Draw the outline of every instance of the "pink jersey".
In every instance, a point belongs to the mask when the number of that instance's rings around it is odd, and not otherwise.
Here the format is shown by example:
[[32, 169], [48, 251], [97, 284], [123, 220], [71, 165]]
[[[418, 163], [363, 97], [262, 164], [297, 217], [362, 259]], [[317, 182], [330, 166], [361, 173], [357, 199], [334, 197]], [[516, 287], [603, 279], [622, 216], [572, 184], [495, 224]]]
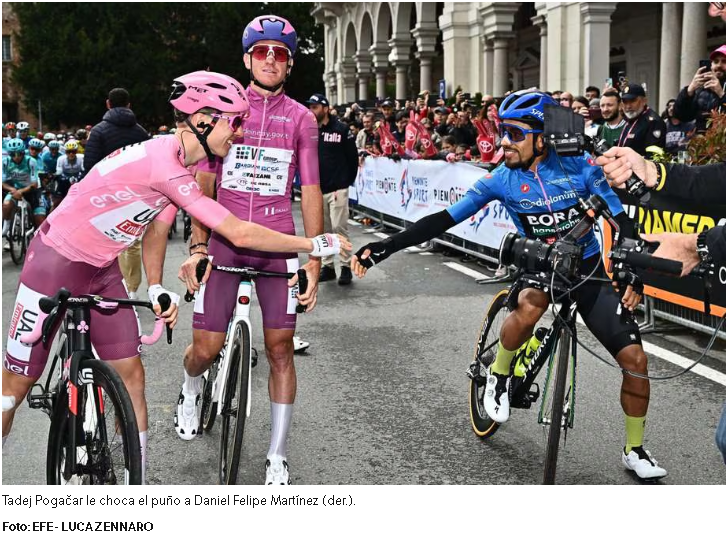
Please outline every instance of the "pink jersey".
[[184, 154], [176, 136], [166, 136], [124, 147], [114, 152], [95, 165], [82, 181], [73, 185], [59, 207], [47, 218], [50, 228], [43, 241], [69, 260], [84, 262], [97, 267], [103, 267], [109, 264], [123, 251], [142, 236], [148, 225], [156, 218], [169, 223], [180, 206], [211, 228], [217, 227], [230, 212], [202, 194], [194, 178], [184, 165]]
[[318, 126], [314, 115], [307, 108], [283, 94], [265, 98], [249, 87], [246, 91], [250, 106], [250, 116], [243, 126], [243, 137], [235, 141], [227, 157], [212, 165], [205, 161], [199, 163], [199, 171], [217, 173], [217, 200], [239, 218], [285, 233], [294, 233], [294, 228], [290, 196], [294, 178], [298, 171], [302, 186], [319, 184], [318, 151]]

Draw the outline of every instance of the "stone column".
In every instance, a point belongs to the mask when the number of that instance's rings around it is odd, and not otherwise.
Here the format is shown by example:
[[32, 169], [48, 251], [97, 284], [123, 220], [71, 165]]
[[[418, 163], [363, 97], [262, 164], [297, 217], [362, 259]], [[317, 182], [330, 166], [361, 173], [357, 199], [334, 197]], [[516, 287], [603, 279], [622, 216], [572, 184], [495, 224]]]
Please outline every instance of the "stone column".
[[681, 8], [683, 4], [679, 3], [665, 2], [663, 6], [663, 13], [661, 35], [659, 82], [659, 110], [665, 110], [668, 99], [676, 97], [680, 89], [680, 59], [681, 37], [682, 30], [681, 25]]
[[336, 73], [334, 69], [325, 73], [324, 76], [325, 86], [327, 90], [327, 96], [331, 104], [337, 104], [337, 82]]
[[411, 33], [415, 40], [416, 47], [415, 56], [420, 61], [420, 91], [429, 90], [433, 90], [432, 77], [432, 63], [433, 59], [436, 55], [435, 49], [437, 36], [439, 32], [436, 23], [424, 23], [416, 26]]
[[683, 22], [681, 39], [680, 87], [684, 87], [690, 83], [698, 67], [700, 59], [706, 58], [706, 46], [707, 20], [708, 16], [706, 3], [699, 2], [693, 3], [686, 2], [683, 6]]
[[352, 102], [356, 100], [356, 62], [351, 58], [344, 58], [339, 63], [339, 76], [340, 74], [339, 91], [342, 85], [342, 94], [339, 94], [339, 100], [346, 103]]
[[543, 14], [532, 18], [533, 24], [539, 28], [540, 34], [540, 57], [539, 88], [547, 91], [547, 63], [548, 59], [547, 46], [548, 41], [547, 36], [547, 16]]
[[356, 66], [358, 78], [358, 100], [368, 100], [368, 86], [371, 75], [371, 54], [366, 50], [362, 50], [357, 52], [354, 58], [356, 62]]
[[503, 96], [505, 92], [509, 90], [508, 59], [509, 38], [501, 37], [496, 37], [493, 41], [494, 54], [493, 67], [493, 83], [492, 88], [493, 96], [498, 97]]
[[445, 2], [442, 14], [439, 19], [439, 24], [442, 34], [444, 57], [444, 78], [446, 82], [446, 96], [451, 96], [458, 84], [465, 88], [469, 86], [469, 76], [471, 59], [464, 51], [468, 50], [470, 43], [471, 24], [470, 20], [470, 5], [465, 2]]
[[493, 42], [483, 37], [483, 90], [485, 94], [493, 95], [493, 75], [494, 55]]
[[391, 50], [389, 58], [396, 71], [396, 94], [395, 98], [398, 100], [406, 99], [409, 95], [409, 87], [408, 70], [411, 64], [410, 55], [412, 40], [409, 35], [398, 34], [388, 41]]
[[369, 49], [373, 62], [376, 80], [376, 98], [381, 99], [386, 98], [386, 79], [389, 66], [388, 56], [389, 52], [389, 46], [385, 43], [380, 44], [374, 43]]
[[583, 27], [584, 46], [583, 50], [584, 68], [581, 88], [591, 85], [601, 88], [609, 73], [610, 30], [611, 16], [616, 8], [616, 3], [585, 2], [580, 4], [581, 20]]

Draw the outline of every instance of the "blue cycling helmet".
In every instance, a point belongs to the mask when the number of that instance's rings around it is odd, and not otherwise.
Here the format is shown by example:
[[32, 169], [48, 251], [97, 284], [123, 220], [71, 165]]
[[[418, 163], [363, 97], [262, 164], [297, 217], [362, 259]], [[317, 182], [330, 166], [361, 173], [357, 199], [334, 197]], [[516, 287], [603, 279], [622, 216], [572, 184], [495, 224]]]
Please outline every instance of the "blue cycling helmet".
[[525, 90], [521, 90], [511, 94], [504, 99], [499, 109], [499, 115], [501, 120], [505, 120], [510, 119], [530, 123], [535, 122], [542, 125], [545, 119], [544, 112], [544, 105], [550, 105], [559, 106], [559, 103], [549, 95], [541, 91]]
[[51, 140], [48, 144], [49, 149], [60, 149], [61, 145], [61, 144], [62, 143], [57, 140]]
[[293, 55], [297, 48], [297, 33], [291, 24], [284, 18], [273, 15], [263, 15], [255, 18], [245, 27], [242, 38], [243, 52], [247, 53], [256, 42], [264, 40], [272, 40], [281, 42], [286, 45]]
[[6, 144], [6, 150], [9, 152], [16, 152], [20, 151], [25, 152], [25, 144], [21, 139], [15, 138], [9, 140]]
[[44, 141], [37, 138], [34, 138], [29, 141], [29, 147], [37, 149], [42, 149], [46, 146]]

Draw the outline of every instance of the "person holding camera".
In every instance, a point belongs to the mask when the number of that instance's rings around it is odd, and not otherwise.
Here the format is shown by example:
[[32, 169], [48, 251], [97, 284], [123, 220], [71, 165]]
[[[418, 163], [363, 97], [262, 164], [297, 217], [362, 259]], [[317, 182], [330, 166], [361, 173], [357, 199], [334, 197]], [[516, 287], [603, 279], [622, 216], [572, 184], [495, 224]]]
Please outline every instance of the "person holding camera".
[[[725, 181], [726, 166], [724, 162], [699, 166], [692, 166], [680, 164], [659, 164], [646, 160], [629, 148], [611, 148], [596, 160], [597, 165], [602, 166], [607, 179], [613, 188], [621, 188], [635, 174], [648, 187], [671, 197], [688, 200], [698, 203], [710, 204], [717, 200], [724, 200], [727, 193]], [[641, 235], [645, 240], [659, 243], [654, 256], [675, 260], [683, 264], [682, 276], [687, 275], [700, 264], [713, 264], [717, 270], [723, 271], [726, 263], [726, 240], [725, 225], [720, 225], [700, 233], [684, 234], [675, 233], [647, 234]], [[724, 409], [716, 433], [716, 442], [725, 460], [725, 413]]]
[[665, 147], [666, 126], [661, 117], [649, 107], [644, 86], [639, 84], [627, 84], [622, 90], [621, 96], [623, 113], [627, 122], [623, 129], [618, 141], [618, 147], [630, 147], [640, 154], [645, 155], [647, 146], [657, 146], [661, 148]]
[[[564, 236], [583, 217], [578, 201], [596, 193], [604, 198], [624, 234], [633, 228], [617, 197], [604, 179], [603, 172], [588, 155], [577, 157], [560, 157], [544, 138], [545, 106], [558, 107], [558, 102], [541, 91], [522, 90], [509, 95], [499, 108], [501, 146], [504, 151], [505, 166], [498, 167], [474, 184], [461, 200], [445, 210], [425, 217], [407, 229], [380, 242], [370, 243], [361, 248], [352, 259], [352, 268], [357, 277], [363, 277], [368, 269], [400, 250], [430, 240], [469, 218], [490, 201], [497, 200], [504, 204], [521, 235], [551, 244]], [[642, 288], [634, 279], [635, 288], [628, 284], [620, 297], [614, 287], [587, 281], [576, 291], [579, 312], [590, 330], [625, 370], [646, 374], [648, 361], [641, 344], [639, 329], [632, 312], [641, 299]], [[540, 287], [532, 283], [519, 292], [517, 307], [508, 316], [502, 327], [496, 359], [486, 372], [487, 382], [484, 400], [485, 410], [494, 421], [502, 423], [509, 419], [510, 366], [517, 349], [531, 337], [535, 325], [549, 307], [550, 295]], [[664, 477], [667, 473], [643, 447], [644, 429], [649, 400], [649, 380], [624, 374], [619, 398], [625, 415], [626, 444], [621, 454], [622, 464], [643, 479]], [[578, 241], [583, 248], [581, 274], [605, 277], [599, 243], [591, 230]]]
[[696, 120], [697, 132], [702, 134], [707, 128], [706, 124], [711, 111], [715, 109], [725, 111], [725, 78], [726, 46], [722, 45], [710, 54], [709, 65], [700, 65], [689, 85], [683, 88], [677, 97], [674, 109], [674, 115], [683, 122], [688, 122]]

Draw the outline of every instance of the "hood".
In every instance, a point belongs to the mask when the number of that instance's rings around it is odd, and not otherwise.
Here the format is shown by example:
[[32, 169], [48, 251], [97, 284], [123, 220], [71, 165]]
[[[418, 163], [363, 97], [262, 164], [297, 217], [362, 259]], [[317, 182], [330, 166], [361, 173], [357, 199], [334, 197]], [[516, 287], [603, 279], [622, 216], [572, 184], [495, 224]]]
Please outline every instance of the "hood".
[[130, 108], [124, 107], [116, 107], [108, 110], [103, 116], [103, 120], [122, 127], [128, 127], [136, 125], [137, 121], [134, 113]]

